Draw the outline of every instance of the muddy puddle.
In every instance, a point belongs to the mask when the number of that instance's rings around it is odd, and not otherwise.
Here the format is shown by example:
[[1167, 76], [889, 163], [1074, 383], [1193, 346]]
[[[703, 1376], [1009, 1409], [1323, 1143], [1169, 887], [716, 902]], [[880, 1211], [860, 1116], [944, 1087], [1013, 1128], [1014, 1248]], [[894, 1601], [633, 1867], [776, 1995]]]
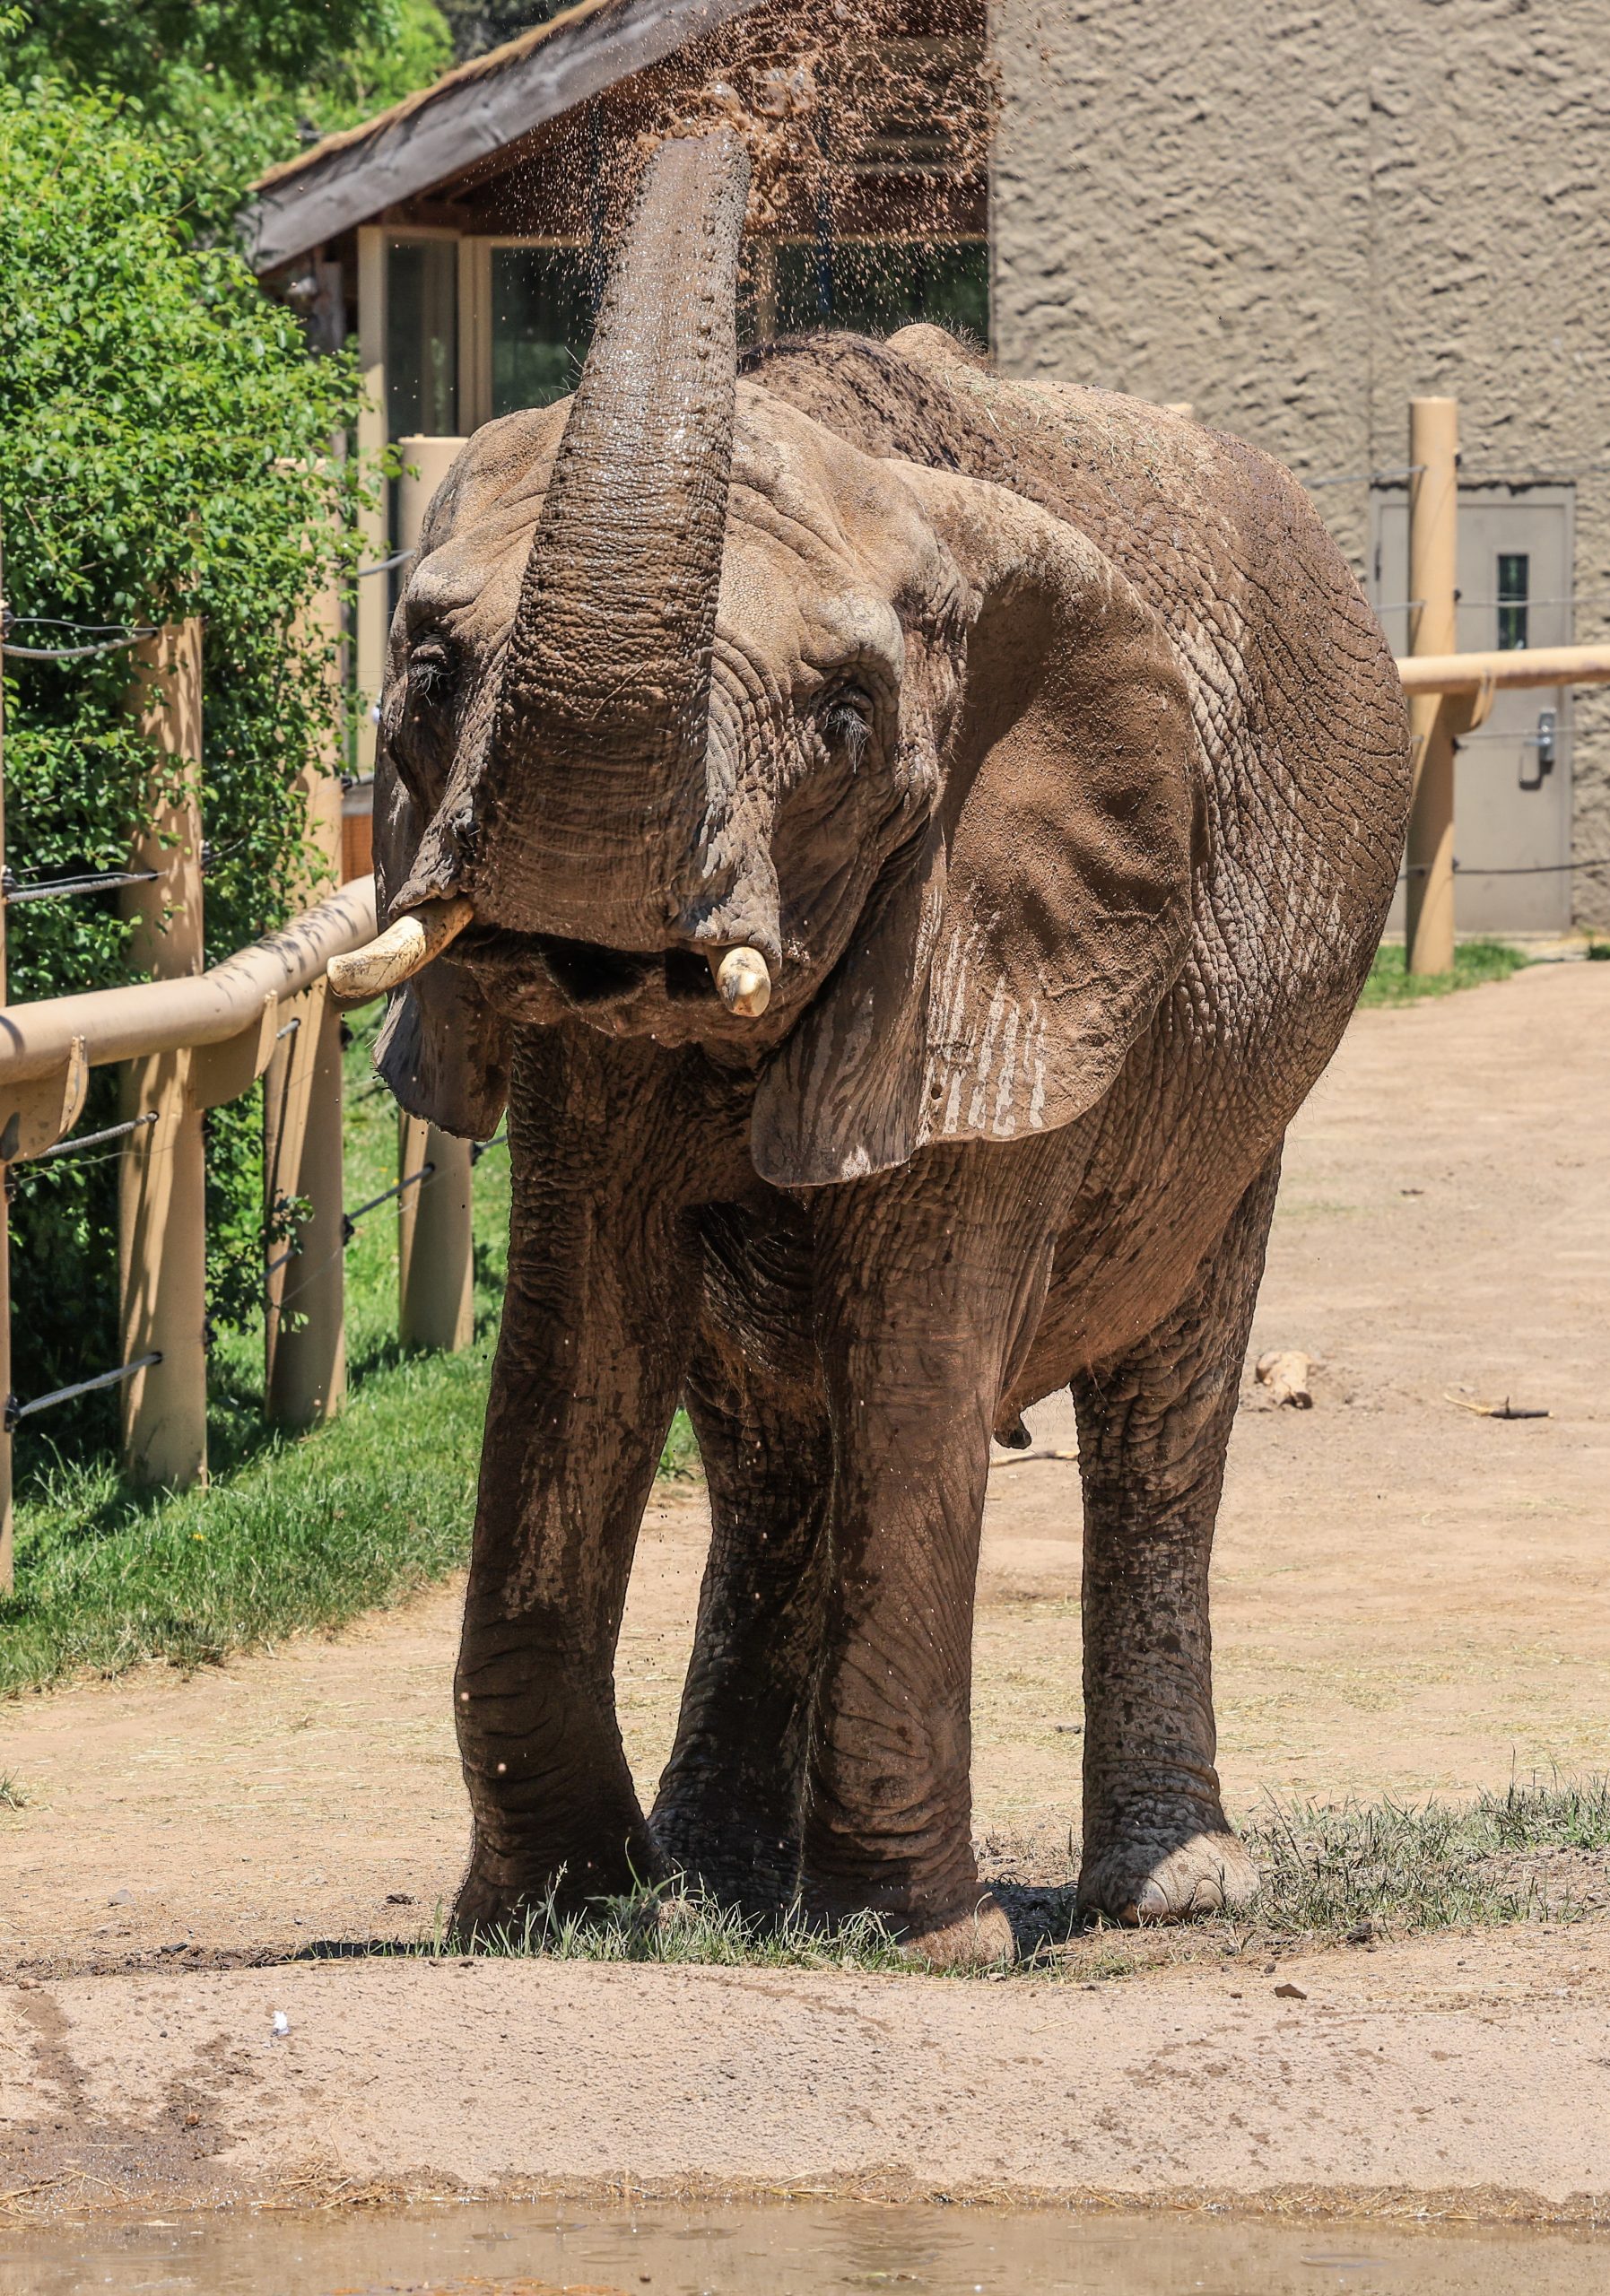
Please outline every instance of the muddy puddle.
[[1301, 2227], [1205, 2215], [1171, 2216], [794, 2202], [786, 2205], [641, 2208], [629, 2213], [464, 2205], [400, 2213], [302, 2215], [259, 2211], [0, 2232], [0, 2296], [78, 2296], [78, 2292], [205, 2292], [210, 2296], [828, 2296], [828, 2292], [909, 2290], [928, 2296], [1294, 2296], [1336, 2291], [1353, 2296], [1598, 2296], [1610, 2282], [1610, 2237], [1466, 2228], [1435, 2230], [1358, 2223]]

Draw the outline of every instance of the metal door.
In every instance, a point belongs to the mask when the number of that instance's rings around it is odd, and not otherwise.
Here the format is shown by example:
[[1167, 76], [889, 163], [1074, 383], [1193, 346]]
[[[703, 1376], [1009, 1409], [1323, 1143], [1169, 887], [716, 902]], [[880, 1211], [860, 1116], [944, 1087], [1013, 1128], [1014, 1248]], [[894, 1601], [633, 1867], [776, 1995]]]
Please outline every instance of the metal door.
[[[1498, 691], [1486, 723], [1460, 741], [1455, 770], [1456, 929], [1462, 935], [1545, 934], [1569, 930], [1571, 917], [1571, 794], [1569, 689]], [[1458, 645], [1463, 651], [1570, 644], [1572, 637], [1573, 490], [1568, 486], [1461, 485], [1458, 512]], [[1397, 489], [1378, 491], [1373, 501], [1371, 593], [1396, 654], [1407, 651], [1407, 497]], [[1388, 930], [1404, 930], [1403, 892], [1400, 886]]]

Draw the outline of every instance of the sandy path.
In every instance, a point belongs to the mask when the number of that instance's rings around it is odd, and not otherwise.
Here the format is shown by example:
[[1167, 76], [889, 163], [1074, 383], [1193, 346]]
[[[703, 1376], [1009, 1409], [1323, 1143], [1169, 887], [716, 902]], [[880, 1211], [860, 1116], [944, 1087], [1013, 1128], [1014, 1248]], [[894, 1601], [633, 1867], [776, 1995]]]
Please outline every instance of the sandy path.
[[[1234, 1439], [1215, 1570], [1222, 1766], [1231, 1806], [1246, 1811], [1263, 1792], [1466, 1791], [1539, 1768], [1610, 1765], [1610, 1607], [1604, 1581], [1610, 1454], [1606, 1304], [1610, 1281], [1610, 968], [1551, 966], [1433, 1006], [1362, 1014], [1292, 1135], [1253, 1349], [1297, 1344], [1324, 1358], [1312, 1413], [1271, 1410], [1249, 1383]], [[187, 1947], [191, 1953], [291, 1952], [317, 1937], [417, 1935], [456, 1882], [466, 1831], [447, 1695], [459, 1589], [451, 1586], [331, 1642], [307, 1640], [186, 1681], [161, 1670], [0, 1708], [0, 1761], [31, 1794], [22, 1811], [0, 1811], [0, 1961], [57, 1979]], [[1048, 1881], [1062, 1879], [1077, 1797], [1080, 1709], [1076, 1469], [1050, 1461], [998, 1466], [989, 1500], [978, 1639], [977, 1830]], [[674, 1494], [646, 1525], [621, 1653], [622, 1726], [646, 1790], [667, 1747], [701, 1558], [703, 1505]], [[175, 2000], [174, 2048], [198, 2047], [203, 2028], [251, 2036], [269, 1977], [192, 1977], [153, 1994], [150, 1977], [58, 1994], [67, 2024], [148, 2026], [154, 2004]], [[727, 1979], [667, 1973], [504, 1970], [496, 1980], [536, 2023], [572, 1999], [706, 2003]], [[384, 2059], [402, 1998], [489, 1979], [369, 1969], [298, 1973]], [[1526, 2064], [1580, 2072], [1565, 2012], [1538, 2006], [1536, 2026], [1504, 2028]], [[1108, 2047], [1073, 1995], [1057, 2011], [1081, 2096]], [[1179, 2162], [1154, 2152], [1152, 2170], [1202, 2183], [1253, 2173], [1252, 2152]], [[1414, 2117], [1407, 2088], [1362, 2110], [1353, 2155], [1329, 2147], [1336, 2176], [1361, 2181], [1372, 2113]], [[1271, 2107], [1269, 2159], [1296, 2177], [1308, 2106]], [[927, 2161], [900, 2116], [876, 2119], [866, 2160]], [[1213, 2062], [1259, 2062], [1250, 2006], [1218, 2031]], [[1446, 1396], [1547, 1405], [1546, 1421], [1484, 1420]], [[680, 2116], [702, 2145], [744, 2126], [715, 2102]], [[645, 2174], [660, 2124], [648, 2106], [618, 2125]], [[1425, 2053], [1407, 2025], [1380, 2045], [1408, 2083]], [[1067, 1405], [1053, 1401], [1032, 1417], [1040, 1441], [1071, 1444]], [[1394, 2014], [1397, 1959], [1370, 1960], [1371, 1997]], [[990, 2153], [981, 2117], [954, 2157], [984, 2177]], [[786, 1997], [825, 2003], [875, 1982], [831, 1979]], [[1123, 1988], [1125, 2019], [1170, 1983], [1161, 1975]], [[1579, 2175], [1563, 2135], [1540, 2192]], [[1065, 2146], [1053, 2183], [1098, 2175]], [[331, 2100], [346, 2094], [335, 2057], [317, 2079]], [[1472, 2179], [1485, 2158], [1471, 2135], [1458, 2156]], [[1484, 1971], [1504, 1947], [1466, 1942]], [[1323, 2109], [1342, 2109], [1336, 2059]], [[963, 2018], [964, 1988], [933, 1993]], [[1414, 2175], [1437, 2170], [1423, 2145]]]

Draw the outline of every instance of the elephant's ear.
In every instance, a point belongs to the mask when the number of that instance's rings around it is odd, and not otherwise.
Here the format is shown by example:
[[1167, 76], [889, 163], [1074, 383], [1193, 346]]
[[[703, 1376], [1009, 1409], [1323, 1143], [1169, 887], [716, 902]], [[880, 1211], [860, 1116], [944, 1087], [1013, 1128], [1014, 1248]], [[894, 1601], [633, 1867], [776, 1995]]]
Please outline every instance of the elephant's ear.
[[963, 700], [945, 757], [944, 791], [926, 844], [908, 849], [880, 882], [842, 960], [761, 1079], [751, 1138], [761, 1175], [782, 1187], [835, 1182], [899, 1164], [929, 1142], [1011, 1138], [1069, 1124], [1106, 1092], [1179, 970], [1189, 932], [1200, 779], [1188, 686], [1161, 621], [1108, 559], [1077, 529], [1000, 487], [897, 464], [956, 564], [970, 601]]
[[[508, 1025], [492, 1011], [467, 975], [439, 960], [388, 996], [388, 1007], [377, 1042], [373, 1063], [406, 1113], [430, 1119], [446, 1133], [474, 1139], [488, 1139], [495, 1131], [507, 1100], [509, 1041]], [[382, 745], [377, 761], [374, 822], [377, 914], [384, 922], [391, 896], [405, 880], [423, 828], [417, 811]]]

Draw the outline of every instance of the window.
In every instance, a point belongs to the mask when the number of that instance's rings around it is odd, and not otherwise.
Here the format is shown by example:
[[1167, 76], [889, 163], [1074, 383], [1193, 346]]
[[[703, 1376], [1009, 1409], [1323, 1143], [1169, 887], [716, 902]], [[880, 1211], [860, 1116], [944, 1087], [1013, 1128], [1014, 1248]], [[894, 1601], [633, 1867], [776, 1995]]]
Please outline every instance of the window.
[[1528, 641], [1529, 554], [1525, 552], [1501, 552], [1497, 554], [1497, 646], [1500, 650], [1524, 650]]
[[987, 343], [989, 332], [988, 248], [984, 242], [840, 241], [822, 249], [810, 243], [783, 243], [777, 250], [777, 332], [785, 335], [829, 326], [883, 335], [918, 319], [967, 330]]
[[393, 439], [408, 435], [453, 436], [457, 434], [457, 245], [450, 239], [394, 240], [387, 248], [386, 320], [387, 430]]
[[[814, 242], [775, 243], [774, 331], [780, 335], [812, 332], [825, 326], [883, 335], [916, 319], [966, 329], [988, 340], [988, 260], [983, 240], [923, 244], [897, 241], [841, 241], [821, 249]], [[592, 258], [585, 246], [493, 244], [490, 250], [490, 413], [493, 417], [551, 404], [575, 389], [591, 338], [595, 307]], [[745, 280], [739, 315], [740, 341], [752, 342], [757, 333], [754, 283]]]
[[493, 416], [551, 404], [574, 390], [592, 334], [594, 304], [587, 250], [579, 247], [494, 246], [491, 252], [491, 410]]

